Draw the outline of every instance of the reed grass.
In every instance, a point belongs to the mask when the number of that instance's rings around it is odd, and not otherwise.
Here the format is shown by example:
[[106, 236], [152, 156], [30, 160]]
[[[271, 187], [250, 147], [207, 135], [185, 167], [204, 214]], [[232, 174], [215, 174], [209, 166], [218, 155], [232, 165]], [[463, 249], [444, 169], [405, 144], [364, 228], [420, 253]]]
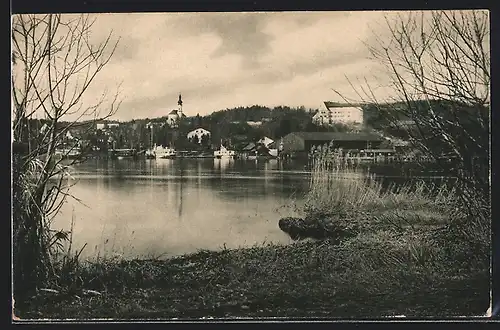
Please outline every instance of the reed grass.
[[438, 186], [421, 181], [401, 186], [391, 185], [384, 187], [381, 181], [373, 175], [369, 175], [359, 166], [336, 162], [334, 158], [328, 153], [322, 153], [313, 158], [309, 191], [306, 197], [305, 208], [305, 213], [311, 215], [306, 219], [316, 219], [320, 217], [339, 220], [340, 217], [347, 217], [355, 221], [357, 217], [373, 219], [372, 224], [377, 223], [376, 219], [385, 218], [386, 222], [394, 223], [399, 219], [408, 223], [428, 225], [445, 223], [457, 204], [454, 188], [443, 184]]
[[[305, 220], [310, 223], [318, 223], [320, 228], [327, 228], [331, 233], [348, 232], [350, 238], [340, 243], [341, 251], [346, 251], [345, 258], [346, 267], [361, 274], [370, 274], [377, 270], [377, 280], [372, 275], [372, 280], [382, 283], [387, 280], [397, 281], [398, 273], [394, 270], [400, 268], [415, 269], [413, 281], [424, 283], [432, 277], [443, 277], [448, 271], [473, 272], [488, 272], [489, 268], [488, 236], [489, 230], [482, 217], [471, 219], [468, 215], [467, 206], [463, 204], [455, 187], [445, 184], [431, 184], [419, 181], [399, 186], [392, 185], [385, 187], [374, 175], [369, 175], [359, 166], [339, 162], [330, 151], [322, 149], [313, 156], [309, 193], [306, 197]], [[466, 263], [467, 259], [476, 261]]]
[[[65, 274], [69, 272], [75, 272], [81, 251], [72, 251], [72, 230], [56, 230], [51, 226], [54, 216], [68, 195], [69, 184], [65, 181], [69, 176], [68, 168], [60, 164], [46, 164], [41, 160], [35, 157], [24, 157], [18, 154], [13, 154], [12, 170], [13, 196], [12, 200], [13, 248], [14, 293], [17, 302], [21, 304], [31, 295], [40, 290], [57, 290], [66, 285]], [[58, 170], [60, 178], [55, 182], [49, 183], [43, 179], [44, 173], [52, 169]]]

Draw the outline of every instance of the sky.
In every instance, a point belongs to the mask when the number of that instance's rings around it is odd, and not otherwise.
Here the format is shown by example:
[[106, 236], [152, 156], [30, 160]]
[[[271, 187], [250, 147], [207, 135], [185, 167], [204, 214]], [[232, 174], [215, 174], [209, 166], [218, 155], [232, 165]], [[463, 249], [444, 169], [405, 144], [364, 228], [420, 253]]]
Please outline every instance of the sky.
[[366, 45], [376, 29], [380, 29], [384, 12], [293, 12], [239, 13], [163, 13], [95, 14], [96, 22], [92, 31], [92, 38], [98, 42], [112, 32], [113, 40], [120, 40], [111, 60], [95, 79], [84, 98], [90, 101], [99, 97], [104, 89], [113, 90], [119, 87], [121, 104], [114, 118], [118, 120], [164, 116], [177, 107], [178, 94], [182, 94], [184, 113], [189, 116], [198, 114], [204, 115], [227, 108], [257, 104], [271, 107], [281, 105], [321, 108], [324, 101], [343, 101], [332, 89], [338, 90], [346, 97], [357, 98], [347, 78], [354, 81], [370, 77], [381, 77], [380, 66], [371, 59]]
[[[383, 16], [402, 14], [397, 12], [367, 11], [346, 12], [335, 11], [331, 12], [193, 13], [138, 13], [90, 14], [96, 21], [91, 30], [91, 41], [96, 44], [103, 41], [111, 33], [111, 42], [119, 41], [110, 61], [96, 77], [82, 99], [85, 104], [94, 104], [106, 90], [109, 96], [118, 90], [121, 104], [113, 119], [126, 120], [164, 116], [177, 107], [178, 95], [182, 94], [184, 112], [187, 116], [206, 115], [215, 111], [241, 106], [261, 105], [271, 107], [283, 105], [316, 109], [324, 107], [323, 101], [342, 102], [344, 97], [357, 101], [361, 101], [354, 88], [358, 89], [368, 81], [381, 99], [389, 94], [387, 73], [378, 62], [371, 59], [367, 44], [372, 44], [374, 35], [383, 36], [389, 33]], [[63, 14], [68, 19], [72, 18], [70, 14]], [[342, 96], [333, 91], [339, 91]]]

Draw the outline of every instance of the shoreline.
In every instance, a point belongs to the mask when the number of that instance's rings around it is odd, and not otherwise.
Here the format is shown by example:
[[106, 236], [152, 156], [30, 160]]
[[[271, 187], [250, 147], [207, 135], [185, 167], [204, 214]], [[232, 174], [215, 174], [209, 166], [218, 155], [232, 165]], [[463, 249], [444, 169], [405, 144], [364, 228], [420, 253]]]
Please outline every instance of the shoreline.
[[[407, 317], [483, 315], [489, 306], [489, 272], [473, 272], [459, 276], [451, 271], [429, 278], [414, 277], [416, 271], [381, 268], [363, 276], [337, 259], [343, 255], [341, 246], [322, 241], [311, 240], [285, 245], [272, 245], [216, 251], [201, 250], [195, 253], [158, 260], [103, 260], [82, 265], [80, 276], [84, 284], [83, 290], [67, 293], [41, 292], [23, 306], [16, 306], [15, 314], [22, 319], [39, 318], [110, 318], [195, 319], [203, 317], [229, 318], [240, 317], [327, 317], [341, 318], [390, 317], [403, 314]], [[383, 281], [388, 275], [395, 276], [394, 281]]]

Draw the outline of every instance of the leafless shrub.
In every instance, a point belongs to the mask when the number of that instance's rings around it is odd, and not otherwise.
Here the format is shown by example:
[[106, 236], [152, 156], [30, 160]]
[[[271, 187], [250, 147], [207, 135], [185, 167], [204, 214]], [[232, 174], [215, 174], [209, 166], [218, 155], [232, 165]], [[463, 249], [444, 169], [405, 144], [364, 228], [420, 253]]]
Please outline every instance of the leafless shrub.
[[490, 221], [490, 57], [490, 38], [489, 15], [487, 11], [441, 11], [409, 12], [386, 15], [385, 20], [389, 35], [376, 34], [374, 43], [368, 45], [374, 60], [383, 65], [388, 73], [393, 95], [383, 100], [376, 96], [376, 87], [367, 80], [358, 88], [350, 81], [359, 98], [385, 123], [381, 129], [407, 139], [415, 150], [439, 164], [443, 171], [457, 178], [455, 189], [460, 201], [460, 206], [467, 214], [466, 221], [454, 224], [472, 244], [480, 242], [486, 247], [491, 238], [488, 228]]
[[[13, 119], [13, 145], [24, 150], [14, 152], [12, 165], [13, 173], [13, 208], [14, 290], [26, 292], [55, 277], [54, 256], [62, 247], [61, 242], [71, 239], [69, 233], [62, 231], [53, 231], [50, 225], [53, 217], [68, 197], [72, 197], [69, 192], [72, 182], [69, 170], [72, 165], [81, 161], [85, 155], [67, 162], [56, 156], [56, 149], [66, 143], [65, 136], [70, 129], [82, 124], [80, 120], [91, 118], [86, 124], [90, 131], [95, 120], [109, 117], [116, 111], [119, 104], [117, 93], [111, 97], [109, 105], [104, 104], [109, 99], [106, 91], [95, 104], [86, 104], [82, 98], [95, 78], [109, 62], [119, 41], [113, 42], [111, 33], [102, 43], [96, 44], [91, 41], [91, 34], [95, 20], [88, 15], [62, 15], [58, 14], [14, 16], [12, 20], [12, 53], [13, 67], [12, 85]], [[33, 116], [43, 114], [45, 124], [43, 129], [34, 132], [30, 126]], [[66, 147], [66, 154], [79, 147], [76, 142]]]

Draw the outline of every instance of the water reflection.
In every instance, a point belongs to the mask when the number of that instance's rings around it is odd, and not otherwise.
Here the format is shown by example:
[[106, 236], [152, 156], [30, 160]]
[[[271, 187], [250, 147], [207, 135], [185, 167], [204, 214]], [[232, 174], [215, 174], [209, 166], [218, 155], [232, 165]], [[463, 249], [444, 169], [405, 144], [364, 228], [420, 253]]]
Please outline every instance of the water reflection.
[[[75, 215], [74, 242], [75, 247], [88, 243], [89, 248], [83, 251], [85, 256], [118, 252], [125, 256], [174, 255], [193, 252], [199, 249], [218, 249], [225, 243], [227, 247], [249, 246], [266, 241], [289, 242], [289, 238], [278, 228], [277, 222], [281, 216], [298, 216], [296, 209], [301, 207], [304, 193], [308, 190], [310, 175], [304, 165], [296, 162], [264, 161], [249, 161], [225, 159], [164, 159], [158, 160], [129, 161], [125, 160], [109, 161], [93, 160], [75, 167], [74, 176], [78, 181], [71, 191], [73, 195], [83, 201], [87, 207], [70, 198], [56, 219], [55, 226], [69, 229], [72, 215]], [[378, 178], [387, 182], [396, 182], [396, 178]]]
[[234, 160], [230, 158], [219, 158], [221, 159], [214, 158], [213, 160], [214, 164], [214, 168], [218, 169], [222, 173], [223, 173], [228, 169], [230, 165], [234, 163]]
[[87, 204], [89, 209], [70, 199], [56, 220], [56, 226], [68, 228], [73, 210], [76, 219], [75, 236], [75, 246], [81, 246], [86, 242], [90, 248], [83, 251], [87, 256], [117, 252], [127, 256], [140, 256], [165, 253], [171, 255], [193, 252], [200, 248], [217, 249], [225, 243], [228, 247], [251, 245], [265, 241], [288, 242], [288, 237], [278, 229], [277, 222], [280, 217], [297, 215], [294, 208], [290, 207], [291, 196], [299, 195], [307, 190], [308, 174], [281, 170], [277, 161], [263, 162], [249, 162], [233, 160], [193, 159], [165, 160], [126, 161], [95, 161], [82, 164], [75, 168], [75, 177], [79, 180], [72, 190], [73, 194]]

